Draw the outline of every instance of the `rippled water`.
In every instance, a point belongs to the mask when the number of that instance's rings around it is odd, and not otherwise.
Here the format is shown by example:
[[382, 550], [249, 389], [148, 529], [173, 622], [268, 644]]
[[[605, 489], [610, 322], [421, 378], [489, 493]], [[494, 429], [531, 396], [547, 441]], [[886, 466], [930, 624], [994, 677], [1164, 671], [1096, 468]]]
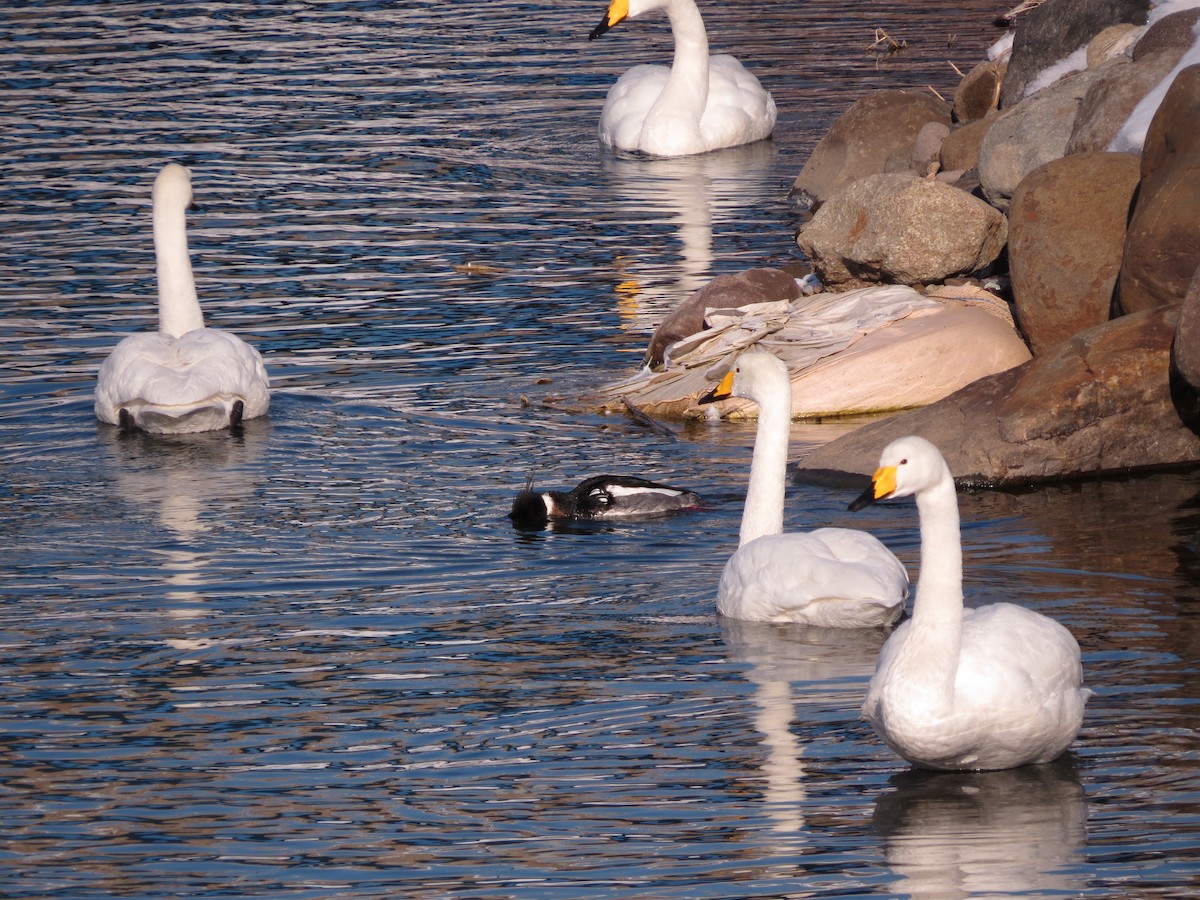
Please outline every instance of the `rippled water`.
[[[1186, 896], [1200, 872], [1196, 646], [1200, 476], [1179, 474], [961, 497], [972, 600], [1012, 598], [1060, 618], [1080, 638], [1093, 697], [1077, 750], [1056, 766], [975, 776], [912, 773], [876, 740], [856, 711], [883, 634], [799, 631], [721, 622], [712, 611], [716, 580], [736, 535], [752, 433], [731, 424], [691, 425], [674, 436], [545, 403], [631, 369], [661, 312], [716, 273], [797, 260], [786, 190], [810, 148], [845, 105], [877, 86], [929, 85], [946, 93], [994, 37], [991, 3], [706, 3], [714, 47], [736, 51], [775, 94], [782, 116], [773, 142], [695, 159], [650, 162], [600, 152], [593, 132], [606, 87], [625, 66], [669, 53], [665, 22], [631, 22], [588, 44], [603, 0], [502, 4], [475, 2], [100, 3], [9, 3], [1, 13], [5, 153], [0, 158], [0, 469], [2, 880], [4, 897], [368, 897]], [[154, 323], [148, 193], [155, 170], [170, 159], [192, 165], [198, 208], [190, 217], [192, 254], [210, 324], [239, 331], [263, 350], [276, 388], [271, 414], [238, 436], [120, 437], [91, 417], [95, 368], [120, 335]], [[640, 473], [701, 490], [707, 509], [673, 520], [540, 532], [514, 531], [504, 513], [527, 474], [559, 487], [604, 470]], [[847, 524], [874, 529], [916, 570], [915, 510], [901, 503], [851, 517], [839, 491], [793, 486], [788, 525]], [[864, 52], [880, 26], [909, 45], [894, 58]], [[847, 426], [797, 426], [796, 453]]]

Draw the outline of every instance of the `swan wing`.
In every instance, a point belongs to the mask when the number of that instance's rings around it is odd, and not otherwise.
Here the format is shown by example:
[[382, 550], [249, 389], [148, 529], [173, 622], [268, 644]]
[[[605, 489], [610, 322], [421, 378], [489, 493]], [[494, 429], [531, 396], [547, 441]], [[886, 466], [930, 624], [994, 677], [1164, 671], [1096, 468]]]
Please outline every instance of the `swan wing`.
[[660, 65], [642, 64], [633, 67], [626, 71], [610, 89], [600, 117], [599, 136], [603, 143], [625, 150], [634, 151], [638, 149], [642, 129], [648, 114], [666, 85], [670, 72], [668, 67]]
[[700, 130], [707, 144], [714, 149], [754, 142], [768, 137], [773, 130], [777, 116], [776, 105], [772, 97], [761, 85], [758, 79], [731, 55], [717, 55], [710, 58], [708, 99], [700, 122]]
[[727, 561], [718, 590], [718, 610], [724, 615], [740, 619], [776, 622], [794, 622], [831, 627], [860, 627], [892, 623], [901, 615], [909, 584], [903, 565], [872, 535], [848, 529], [818, 529], [812, 532], [763, 536], [744, 545]]

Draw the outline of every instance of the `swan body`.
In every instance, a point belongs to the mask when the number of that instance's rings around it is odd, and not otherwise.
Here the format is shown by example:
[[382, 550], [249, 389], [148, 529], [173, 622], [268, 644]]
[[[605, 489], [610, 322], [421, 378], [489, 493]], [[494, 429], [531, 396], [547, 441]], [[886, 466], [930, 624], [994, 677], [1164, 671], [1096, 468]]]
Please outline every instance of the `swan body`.
[[719, 386], [704, 399], [710, 402], [730, 396], [746, 397], [759, 404], [759, 416], [738, 548], [725, 565], [718, 588], [717, 609], [723, 615], [738, 619], [782, 623], [798, 623], [826, 627], [866, 627], [892, 624], [902, 615], [909, 582], [903, 565], [879, 540], [866, 532], [841, 528], [822, 528], [802, 533], [782, 533], [788, 443], [791, 424], [791, 381], [785, 364], [765, 349], [755, 347], [742, 353]]
[[601, 520], [659, 516], [699, 507], [702, 501], [694, 492], [657, 483], [635, 476], [600, 475], [586, 479], [569, 492], [561, 491], [534, 492], [531, 483], [518, 494], [513, 503], [510, 518], [519, 525], [539, 527], [554, 519]]
[[728, 55], [709, 56], [707, 36], [701, 15], [694, 0], [612, 0], [606, 15], [589, 37], [595, 39], [623, 20], [657, 9], [665, 10], [670, 20], [675, 43], [672, 66], [638, 65], [626, 71], [610, 89], [600, 119], [599, 136], [602, 143], [621, 149], [665, 157], [695, 154], [750, 143], [770, 136], [778, 114], [772, 97], [735, 57]]
[[103, 422], [155, 433], [191, 433], [231, 427], [268, 412], [270, 383], [259, 352], [233, 334], [205, 327], [197, 295], [186, 240], [186, 211], [192, 200], [190, 171], [178, 164], [169, 164], [160, 171], [153, 190], [153, 228], [157, 263], [159, 331], [134, 334], [123, 339], [100, 366], [95, 394], [95, 414]]
[[884, 450], [870, 489], [850, 505], [853, 510], [883, 498], [916, 495], [921, 527], [921, 567], [911, 619], [897, 628], [882, 649], [861, 710], [887, 745], [915, 766], [933, 769], [1006, 769], [1026, 764], [1049, 762], [1064, 752], [1078, 734], [1089, 690], [1083, 687], [1079, 645], [1067, 629], [1050, 618], [1009, 602], [964, 610], [959, 517], [953, 479], [936, 446], [917, 436], [892, 441]]

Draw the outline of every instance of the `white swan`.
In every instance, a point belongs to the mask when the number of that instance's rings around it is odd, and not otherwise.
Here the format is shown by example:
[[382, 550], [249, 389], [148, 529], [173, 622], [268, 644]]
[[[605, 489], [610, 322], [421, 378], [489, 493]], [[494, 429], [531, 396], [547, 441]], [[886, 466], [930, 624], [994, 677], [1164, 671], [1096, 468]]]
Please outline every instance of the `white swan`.
[[921, 567], [911, 619], [897, 628], [883, 647], [861, 711], [882, 738], [897, 753], [916, 766], [934, 769], [1006, 769], [1030, 763], [1047, 763], [1061, 754], [1078, 735], [1089, 690], [1083, 688], [1079, 645], [1067, 629], [1051, 619], [1016, 605], [1004, 602], [964, 611], [959, 516], [953, 480], [939, 449], [923, 438], [906, 436], [891, 443], [884, 450], [870, 488], [850, 506], [853, 511], [882, 498], [915, 495], [920, 518]]
[[791, 423], [791, 383], [785, 363], [765, 349], [756, 347], [742, 353], [719, 385], [704, 399], [711, 402], [735, 395], [754, 400], [760, 409], [738, 549], [727, 562], [718, 587], [718, 612], [732, 618], [780, 623], [790, 622], [829, 627], [861, 627], [891, 624], [902, 614], [909, 581], [903, 565], [878, 539], [865, 532], [842, 528], [821, 528], [802, 533], [782, 533], [787, 455]]
[[593, 40], [626, 18], [632, 18], [655, 9], [664, 9], [670, 19], [675, 45], [672, 66], [638, 65], [626, 71], [610, 89], [601, 115], [599, 138], [605, 145], [664, 157], [688, 155], [750, 143], [770, 136], [778, 113], [773, 98], [734, 56], [726, 55], [709, 56], [706, 29], [694, 0], [611, 0], [607, 14], [589, 36]]
[[233, 334], [204, 327], [187, 247], [185, 212], [192, 202], [190, 170], [170, 163], [160, 171], [153, 188], [153, 230], [157, 264], [159, 332], [132, 334], [121, 341], [100, 367], [95, 395], [95, 414], [102, 422], [158, 433], [184, 433], [217, 430], [265, 414], [269, 406], [268, 375], [258, 352]]

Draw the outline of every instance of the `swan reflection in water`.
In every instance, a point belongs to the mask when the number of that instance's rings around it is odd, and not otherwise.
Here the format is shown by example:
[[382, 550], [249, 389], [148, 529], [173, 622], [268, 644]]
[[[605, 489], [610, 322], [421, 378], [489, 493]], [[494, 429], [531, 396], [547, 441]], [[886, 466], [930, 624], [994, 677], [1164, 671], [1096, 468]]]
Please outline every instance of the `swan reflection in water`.
[[1072, 895], [1086, 888], [1075, 867], [1086, 838], [1086, 802], [1070, 753], [1049, 764], [986, 772], [935, 772], [913, 769], [900, 772], [890, 779], [893, 790], [879, 797], [872, 821], [896, 880], [890, 887], [892, 892], [917, 898], [959, 898], [1027, 893]]
[[[205, 614], [194, 602], [205, 599], [203, 592], [210, 555], [196, 551], [196, 541], [211, 528], [205, 512], [211, 508], [238, 505], [254, 495], [258, 470], [252, 464], [265, 447], [270, 424], [264, 418], [244, 423], [237, 433], [218, 431], [176, 435], [150, 435], [140, 432], [127, 433], [113, 427], [99, 426], [100, 441], [111, 451], [113, 493], [142, 514], [151, 518], [165, 532], [163, 540], [155, 545], [146, 544], [145, 551], [160, 558], [158, 566], [168, 599], [180, 605], [165, 611], [175, 618], [192, 618]], [[228, 515], [217, 515], [215, 521], [228, 521]]]
[[[770, 140], [700, 155], [660, 159], [616, 152], [604, 152], [600, 160], [612, 192], [627, 211], [630, 220], [644, 223], [648, 227], [634, 232], [647, 235], [654, 224], [672, 225], [679, 244], [679, 260], [659, 265], [661, 272], [677, 272], [674, 283], [662, 284], [648, 261], [640, 258], [641, 247], [632, 247], [613, 262], [620, 281], [616, 287], [618, 312], [625, 330], [636, 332], [651, 331], [673, 307], [713, 278], [713, 239], [734, 216], [733, 211], [764, 204], [780, 192], [770, 177], [777, 149]], [[666, 243], [657, 239], [651, 244], [656, 248]]]
[[[792, 727], [798, 703], [808, 706], [844, 707], [848, 693], [858, 697], [874, 669], [876, 658], [889, 630], [828, 628], [798, 625], [778, 625], [722, 617], [722, 635], [732, 661], [747, 664], [746, 678], [754, 685], [755, 723], [765, 755], [761, 765], [767, 814], [777, 834], [800, 834], [805, 828], [805, 743]], [[793, 683], [804, 683], [802, 692], [793, 692]]]

